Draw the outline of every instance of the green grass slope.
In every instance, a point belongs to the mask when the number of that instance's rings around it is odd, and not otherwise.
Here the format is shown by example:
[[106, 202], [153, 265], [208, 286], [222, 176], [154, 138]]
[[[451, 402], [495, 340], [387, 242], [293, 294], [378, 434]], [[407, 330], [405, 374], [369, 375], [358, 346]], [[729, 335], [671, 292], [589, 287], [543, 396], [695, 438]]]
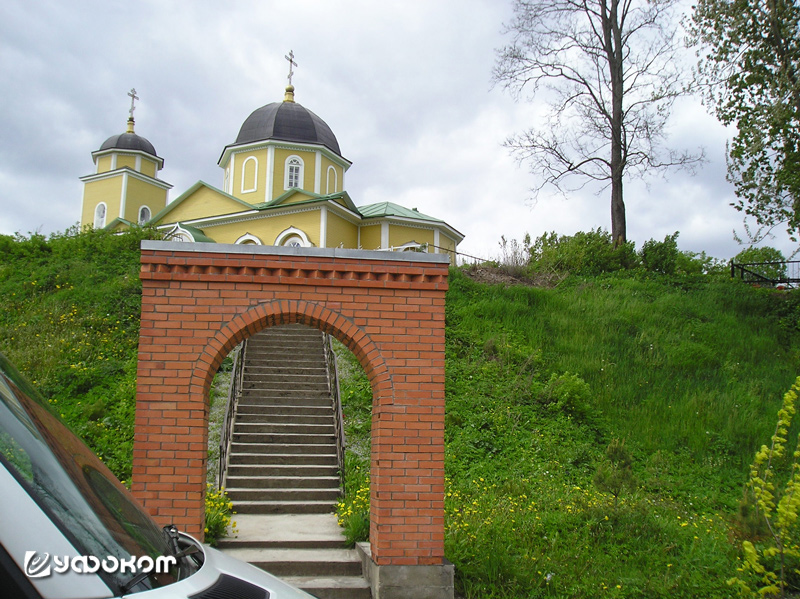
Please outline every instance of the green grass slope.
[[[753, 452], [772, 435], [781, 398], [797, 374], [796, 298], [714, 277], [612, 276], [568, 279], [555, 289], [480, 285], [454, 270], [447, 299], [447, 521], [446, 552], [457, 568], [460, 590], [468, 597], [729, 597], [735, 594], [725, 581], [735, 573], [739, 554], [737, 509]], [[633, 488], [623, 490], [618, 501], [594, 485], [595, 473], [606, 462], [605, 449], [614, 438], [623, 441], [632, 456]]]
[[[482, 284], [454, 268], [447, 299], [446, 555], [456, 566], [458, 592], [466, 597], [730, 597], [735, 593], [725, 582], [736, 573], [745, 528], [736, 517], [748, 468], [757, 447], [771, 436], [781, 397], [798, 372], [798, 294], [756, 289], [716, 276], [610, 275], [568, 278], [553, 289]], [[18, 365], [123, 481], [130, 477], [140, 299], [138, 246], [151, 232], [143, 231], [119, 236], [96, 233], [0, 238], [0, 350]], [[356, 367], [342, 384], [353, 468], [346, 473], [351, 498], [339, 511], [366, 514], [370, 390]], [[618, 439], [631, 455], [630, 477], [613, 478], [626, 469], [607, 458], [605, 449]], [[364, 533], [365, 520], [357, 518], [354, 537]]]

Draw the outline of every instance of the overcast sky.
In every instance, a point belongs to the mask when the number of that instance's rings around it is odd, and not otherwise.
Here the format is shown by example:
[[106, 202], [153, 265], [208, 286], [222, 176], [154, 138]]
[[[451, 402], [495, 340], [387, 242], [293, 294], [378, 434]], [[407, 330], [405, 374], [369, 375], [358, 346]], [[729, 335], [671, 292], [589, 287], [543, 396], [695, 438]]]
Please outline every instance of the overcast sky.
[[[565, 235], [610, 225], [609, 194], [584, 192], [568, 200], [545, 190], [534, 205], [528, 199], [536, 180], [501, 146], [504, 138], [529, 126], [538, 113], [532, 103], [517, 102], [490, 81], [496, 50], [506, 42], [501, 26], [512, 16], [510, 0], [294, 1], [252, 0], [157, 0], [5, 0], [0, 11], [0, 234], [61, 231], [79, 221], [82, 187], [78, 177], [95, 172], [90, 154], [108, 137], [125, 131], [131, 87], [137, 89], [136, 132], [150, 140], [166, 164], [159, 177], [175, 186], [169, 196], [173, 200], [199, 179], [221, 188], [222, 172], [216, 164], [225, 145], [233, 142], [244, 119], [259, 106], [282, 99], [288, 70], [284, 54], [295, 52], [295, 100], [324, 119], [336, 134], [343, 155], [353, 162], [346, 179], [347, 190], [357, 205], [389, 200], [443, 219], [467, 236], [459, 250], [482, 257], [498, 257], [500, 236], [519, 240], [526, 232], [535, 237], [551, 230]], [[743, 229], [741, 215], [728, 205], [735, 196], [725, 178], [724, 148], [728, 133], [694, 100], [676, 105], [671, 133], [674, 147], [692, 149], [704, 146], [709, 160], [693, 178], [684, 172], [626, 184], [628, 236], [638, 244], [679, 231], [679, 247], [726, 259], [740, 251], [731, 231]], [[770, 243], [790, 253], [795, 247], [781, 234]]]

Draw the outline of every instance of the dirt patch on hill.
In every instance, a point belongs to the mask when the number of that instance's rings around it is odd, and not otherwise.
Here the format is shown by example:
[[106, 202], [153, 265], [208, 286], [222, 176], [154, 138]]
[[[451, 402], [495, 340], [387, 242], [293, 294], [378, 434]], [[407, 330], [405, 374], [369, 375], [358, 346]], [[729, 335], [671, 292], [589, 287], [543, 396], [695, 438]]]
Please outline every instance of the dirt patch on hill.
[[564, 279], [566, 275], [558, 273], [542, 273], [524, 274], [505, 267], [482, 264], [464, 267], [463, 271], [465, 275], [474, 280], [486, 284], [501, 284], [506, 286], [519, 285], [547, 288], [551, 288], [555, 287]]

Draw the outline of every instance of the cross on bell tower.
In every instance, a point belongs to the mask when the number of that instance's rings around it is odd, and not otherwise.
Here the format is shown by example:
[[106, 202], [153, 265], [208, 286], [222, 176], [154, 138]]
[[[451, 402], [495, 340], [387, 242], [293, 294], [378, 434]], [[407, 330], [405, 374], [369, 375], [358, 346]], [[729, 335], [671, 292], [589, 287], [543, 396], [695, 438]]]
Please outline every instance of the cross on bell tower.
[[134, 133], [134, 118], [133, 114], [135, 109], [135, 105], [134, 102], [140, 98], [136, 94], [135, 88], [132, 88], [127, 94], [131, 99], [131, 106], [129, 110], [128, 126], [127, 131], [129, 133]]
[[289, 85], [292, 86], [293, 68], [299, 65], [294, 61], [294, 55], [292, 50], [290, 50], [289, 54], [285, 55], [285, 59], [289, 62], [289, 72], [288, 77]]

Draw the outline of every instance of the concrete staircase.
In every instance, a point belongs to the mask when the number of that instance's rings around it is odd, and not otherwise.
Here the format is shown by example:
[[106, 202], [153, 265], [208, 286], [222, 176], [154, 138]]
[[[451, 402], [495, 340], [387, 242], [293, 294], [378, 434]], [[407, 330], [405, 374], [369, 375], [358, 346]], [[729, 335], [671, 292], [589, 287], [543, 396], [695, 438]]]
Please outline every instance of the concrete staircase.
[[322, 333], [302, 325], [285, 325], [268, 329], [250, 338], [245, 349], [242, 391], [236, 411], [224, 485], [237, 513], [238, 537], [222, 539], [219, 545], [224, 551], [285, 579], [322, 599], [370, 599], [369, 586], [362, 576], [361, 562], [356, 551], [345, 549], [344, 540], [333, 513], [340, 493], [332, 397], [329, 392]]

